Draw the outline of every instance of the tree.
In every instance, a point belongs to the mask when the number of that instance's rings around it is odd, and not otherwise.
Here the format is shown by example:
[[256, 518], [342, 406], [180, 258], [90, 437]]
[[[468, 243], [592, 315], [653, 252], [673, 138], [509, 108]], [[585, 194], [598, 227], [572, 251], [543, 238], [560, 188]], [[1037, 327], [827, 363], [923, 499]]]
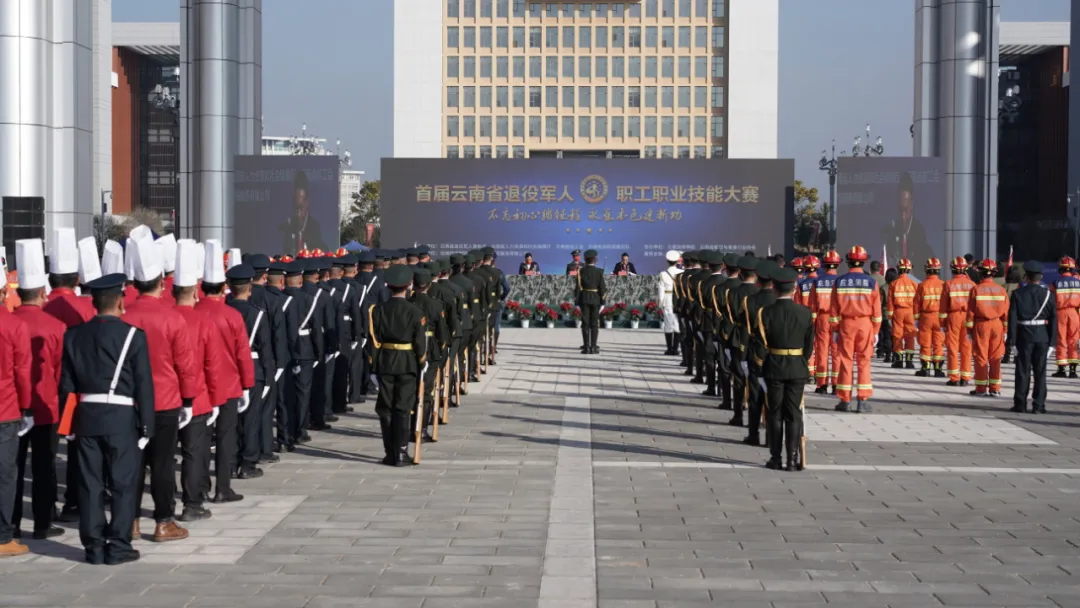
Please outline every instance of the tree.
[[807, 188], [801, 180], [796, 180], [794, 188], [794, 238], [796, 250], [803, 253], [820, 252], [829, 241], [828, 218], [829, 211], [828, 204], [819, 204], [820, 198], [817, 188]]
[[358, 219], [363, 224], [371, 223], [377, 226], [380, 224], [381, 198], [381, 180], [370, 180], [363, 183], [359, 192], [354, 193], [348, 219]]
[[127, 215], [94, 216], [94, 232], [99, 251], [103, 251], [105, 240], [112, 240], [122, 243], [128, 236], [133, 228], [143, 224], [149, 227], [154, 234], [161, 235], [166, 233], [165, 224], [161, 216], [152, 210], [140, 208], [133, 211]]

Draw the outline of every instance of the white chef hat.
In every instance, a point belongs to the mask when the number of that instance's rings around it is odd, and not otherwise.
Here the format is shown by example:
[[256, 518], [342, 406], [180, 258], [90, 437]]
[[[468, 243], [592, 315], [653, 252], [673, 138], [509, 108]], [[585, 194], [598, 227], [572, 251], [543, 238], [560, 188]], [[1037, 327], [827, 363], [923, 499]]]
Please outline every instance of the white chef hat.
[[133, 251], [135, 246], [136, 239], [128, 237], [125, 242], [125, 253], [123, 271], [129, 281], [134, 280], [134, 255]]
[[79, 258], [76, 235], [74, 228], [56, 227], [52, 230], [52, 237], [49, 243], [49, 271], [54, 274], [70, 274], [78, 272], [79, 264]]
[[153, 234], [150, 228], [141, 224], [131, 229], [128, 236], [132, 240], [146, 240], [153, 241]]
[[198, 258], [197, 270], [199, 279], [202, 280], [204, 271], [206, 250], [205, 243], [200, 242], [196, 244], [196, 251]]
[[100, 262], [97, 255], [97, 249], [95, 237], [87, 237], [78, 241], [79, 267], [79, 283], [84, 285], [102, 276], [102, 270]]
[[220, 243], [216, 240], [211, 239], [206, 241], [205, 246], [205, 252], [203, 276], [203, 282], [212, 284], [223, 283], [226, 281], [224, 264], [224, 253]]
[[238, 248], [231, 248], [229, 251], [229, 259], [228, 266], [231, 270], [231, 268], [238, 265], [242, 263], [242, 251]]
[[665, 255], [666, 260], [669, 262], [676, 262], [680, 259], [681, 255], [678, 251], [674, 250], [669, 250]]
[[177, 242], [175, 237], [171, 232], [157, 239], [155, 243], [159, 248], [161, 255], [163, 272], [170, 273], [175, 271], [177, 250]]
[[130, 240], [126, 258], [129, 262], [132, 273], [129, 277], [134, 280], [145, 282], [153, 281], [162, 276], [162, 258], [160, 249], [152, 239], [139, 238]]
[[117, 242], [113, 240], [107, 240], [105, 243], [101, 261], [101, 271], [103, 275], [121, 273], [125, 273], [125, 256], [123, 247]]
[[16, 241], [16, 255], [18, 262], [18, 274], [19, 287], [23, 289], [34, 289], [45, 287], [48, 282], [48, 275], [46, 271], [43, 246], [41, 239], [22, 239]]
[[202, 273], [202, 266], [199, 253], [200, 248], [194, 240], [188, 239], [182, 239], [177, 242], [175, 253], [175, 264], [174, 285], [178, 287], [189, 287], [197, 285]]

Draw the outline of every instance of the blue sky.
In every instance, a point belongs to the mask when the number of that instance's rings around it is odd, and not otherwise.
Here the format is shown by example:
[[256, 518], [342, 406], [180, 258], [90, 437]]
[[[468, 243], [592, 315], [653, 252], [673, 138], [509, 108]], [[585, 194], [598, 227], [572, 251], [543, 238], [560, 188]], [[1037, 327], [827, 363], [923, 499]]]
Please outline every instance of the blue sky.
[[[816, 165], [821, 152], [835, 137], [839, 149], [851, 149], [851, 140], [871, 122], [875, 135], [883, 136], [887, 154], [906, 155], [911, 153], [910, 127], [913, 107], [914, 3], [910, 0], [780, 0], [780, 157], [796, 159], [796, 177], [822, 189], [826, 181]], [[378, 177], [380, 159], [392, 149], [392, 0], [263, 0], [264, 53], [263, 66], [265, 132], [269, 135], [295, 135], [306, 121], [309, 131], [332, 141], [339, 138], [352, 153], [354, 169], [364, 170], [369, 178]], [[1068, 21], [1069, 0], [1001, 0], [1003, 21]], [[178, 21], [180, 0], [113, 0], [114, 21]]]

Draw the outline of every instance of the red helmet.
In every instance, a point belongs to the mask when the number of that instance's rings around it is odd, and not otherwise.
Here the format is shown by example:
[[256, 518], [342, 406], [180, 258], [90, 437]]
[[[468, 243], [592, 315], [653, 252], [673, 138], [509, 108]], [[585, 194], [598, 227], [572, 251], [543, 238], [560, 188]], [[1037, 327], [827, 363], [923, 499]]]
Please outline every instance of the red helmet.
[[956, 256], [952, 261], [950, 265], [951, 269], [955, 272], [965, 271], [968, 267], [967, 259], [961, 256]]
[[811, 254], [803, 258], [803, 266], [804, 270], [810, 271], [814, 271], [820, 268], [820, 261], [816, 256]]
[[791, 267], [799, 272], [805, 268], [803, 258], [797, 257], [791, 261]]
[[339, 247], [335, 253], [335, 257], [343, 257], [349, 254], [349, 251], [343, 247]]
[[294, 257], [287, 255], [281, 255], [278, 261], [284, 263], [290, 263], [294, 261]]
[[979, 269], [984, 272], [996, 272], [997, 268], [997, 263], [994, 259], [986, 258], [979, 263]]
[[1059, 268], [1062, 268], [1072, 270], [1076, 269], [1076, 263], [1074, 259], [1068, 256], [1063, 256], [1059, 261]]
[[930, 257], [927, 261], [924, 268], [928, 271], [940, 271], [942, 266], [941, 267], [941, 262], [937, 257]]
[[309, 250], [305, 249], [301, 249], [298, 253], [296, 257], [299, 259], [306, 259], [310, 257], [311, 257], [311, 252]]
[[317, 248], [315, 248], [309, 252], [309, 257], [317, 258], [319, 257], [323, 257], [324, 253], [321, 249]]
[[847, 254], [847, 260], [850, 262], [865, 262], [869, 259], [869, 255], [865, 248], [859, 245], [854, 245]]
[[840, 256], [837, 251], [831, 249], [825, 253], [822, 260], [824, 264], [829, 265], [839, 265], [842, 261]]
[[910, 271], [913, 267], [912, 263], [909, 259], [905, 258], [901, 258], [898, 262], [897, 267], [901, 270], [906, 270]]

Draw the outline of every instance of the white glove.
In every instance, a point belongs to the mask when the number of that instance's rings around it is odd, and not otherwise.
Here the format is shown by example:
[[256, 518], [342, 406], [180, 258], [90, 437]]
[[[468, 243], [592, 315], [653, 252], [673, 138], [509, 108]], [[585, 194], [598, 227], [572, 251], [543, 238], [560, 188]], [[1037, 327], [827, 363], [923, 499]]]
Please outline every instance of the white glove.
[[328, 363], [334, 358], [334, 354], [327, 354], [325, 358], [325, 362]]
[[319, 361], [315, 361], [312, 368], [313, 369], [317, 368], [320, 362]]
[[243, 394], [240, 401], [238, 409], [238, 413], [243, 413], [247, 410], [250, 405], [250, 391], [247, 389], [243, 389]]
[[359, 343], [355, 341], [353, 342], [352, 342], [350, 346], [351, 350], [355, 350], [357, 347]]
[[724, 349], [726, 355], [728, 359], [729, 360], [730, 360], [732, 356], [731, 353], [731, 349], [729, 348], [725, 348], [727, 349]]
[[378, 386], [378, 382], [377, 375], [373, 373], [371, 374], [370, 375], [370, 381], [374, 386]]
[[278, 382], [283, 373], [284, 369], [285, 368], [278, 368], [275, 373], [274, 378], [274, 383]]
[[193, 419], [193, 415], [192, 408], [188, 407], [182, 407], [180, 412], [179, 423], [178, 427], [181, 429], [185, 428]]
[[838, 332], [833, 332], [832, 335], [832, 339], [833, 343], [839, 343], [840, 340]]
[[74, 441], [76, 435], [72, 434], [70, 435], [65, 436], [65, 440], [69, 442]]
[[696, 332], [697, 338], [702, 341], [704, 341], [703, 333], [701, 331], [697, 331], [699, 332]]
[[757, 380], [760, 387], [763, 392], [767, 392], [766, 384], [764, 379], [759, 377]]
[[219, 407], [214, 407], [211, 414], [210, 418], [207, 419], [206, 423], [207, 427], [212, 426], [218, 417], [219, 415]]
[[300, 367], [299, 365], [292, 368], [292, 373], [293, 371], [294, 375], [298, 375], [301, 371], [301, 365]]
[[267, 396], [270, 390], [270, 386], [264, 386], [261, 396], [262, 399], [266, 399]]
[[421, 371], [421, 376], [425, 375], [429, 367], [429, 363], [425, 363]]
[[17, 434], [19, 438], [25, 435], [34, 427], [35, 423], [33, 413], [28, 412], [23, 415], [22, 420], [22, 426]]
[[360, 348], [364, 348], [366, 345], [368, 340], [366, 339], [368, 338], [365, 338], [361, 340], [360, 344]]
[[740, 366], [744, 376], [748, 376], [748, 362], [746, 361], [741, 361]]
[[137, 446], [140, 451], [145, 449], [148, 444], [150, 439], [146, 437], [142, 437], [138, 439]]
[[880, 336], [879, 335], [875, 335], [873, 341], [873, 345], [875, 348], [878, 344]]

